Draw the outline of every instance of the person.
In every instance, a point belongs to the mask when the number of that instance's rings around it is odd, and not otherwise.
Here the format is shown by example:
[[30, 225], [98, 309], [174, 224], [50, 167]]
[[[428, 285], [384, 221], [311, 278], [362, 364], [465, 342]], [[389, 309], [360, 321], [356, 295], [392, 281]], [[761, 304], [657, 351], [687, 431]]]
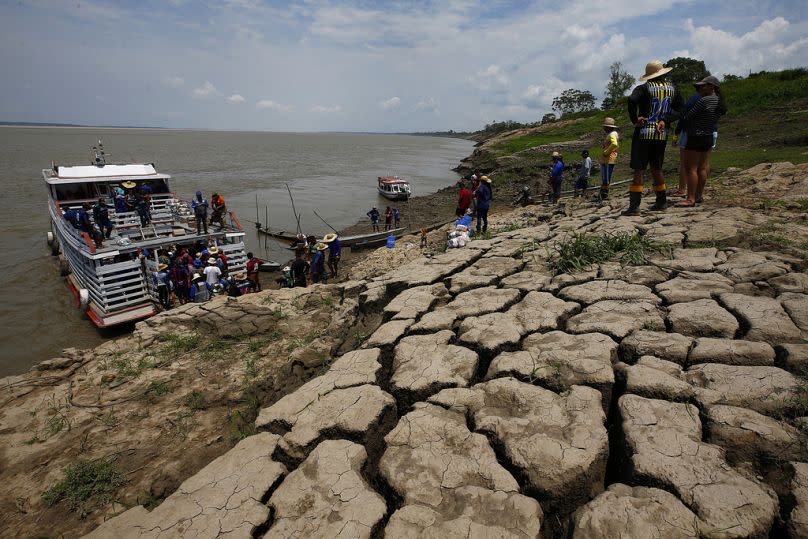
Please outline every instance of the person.
[[210, 224], [218, 223], [220, 227], [225, 228], [224, 218], [226, 211], [225, 199], [217, 193], [213, 193], [210, 206], [212, 210], [212, 214], [210, 218]]
[[115, 209], [116, 213], [126, 213], [131, 211], [126, 202], [125, 193], [124, 189], [121, 187], [116, 187], [114, 190], [114, 201]]
[[168, 274], [166, 271], [168, 267], [165, 263], [159, 263], [157, 270], [153, 274], [153, 283], [157, 291], [160, 304], [165, 309], [170, 309], [170, 302], [171, 282]]
[[385, 217], [385, 231], [386, 231], [390, 230], [392, 226], [393, 216], [393, 212], [390, 206], [386, 206]]
[[212, 246], [207, 250], [209, 256], [215, 259], [216, 266], [220, 269], [222, 276], [227, 276], [229, 267], [228, 266], [228, 260], [225, 254], [219, 250], [217, 246]]
[[615, 164], [617, 163], [619, 148], [619, 136], [614, 118], [608, 117], [604, 121], [602, 128], [606, 136], [602, 143], [602, 150], [600, 158], [601, 172], [601, 184], [599, 198], [601, 201], [609, 199], [609, 188]]
[[[252, 292], [252, 285], [248, 279], [245, 272], [241, 271], [233, 275], [232, 279], [231, 288], [235, 288], [238, 292], [238, 295], [244, 295]], [[231, 290], [229, 295], [232, 295], [236, 292]]]
[[563, 178], [563, 174], [565, 166], [563, 161], [563, 157], [557, 152], [553, 152], [551, 157], [552, 159], [552, 163], [550, 171], [550, 182], [552, 191], [551, 198], [551, 203], [555, 204], [559, 201], [561, 193], [561, 189]]
[[371, 221], [373, 231], [378, 233], [379, 229], [379, 222], [380, 214], [377, 208], [374, 205], [371, 210], [367, 214]]
[[189, 297], [192, 302], [201, 303], [208, 301], [211, 296], [210, 289], [205, 281], [205, 277], [199, 274], [194, 274], [192, 278], [192, 284], [189, 290]]
[[172, 290], [177, 301], [181, 304], [186, 303], [188, 298], [189, 282], [189, 274], [187, 264], [181, 259], [172, 265], [169, 271], [169, 275], [172, 285]]
[[81, 231], [89, 235], [94, 242], [96, 247], [102, 247], [103, 236], [94, 226], [90, 218], [90, 214], [91, 208], [90, 204], [85, 202], [78, 211], [77, 216]]
[[582, 160], [578, 176], [575, 186], [575, 191], [574, 196], [578, 196], [585, 197], [588, 188], [588, 184], [592, 166], [592, 160], [587, 149], [581, 152]]
[[462, 218], [465, 214], [468, 209], [471, 205], [472, 197], [472, 192], [468, 189], [464, 183], [461, 183], [460, 190], [459, 190], [457, 207], [455, 213], [457, 218]]
[[279, 284], [280, 288], [291, 288], [295, 286], [294, 274], [293, 274], [291, 266], [286, 265], [282, 269], [281, 276], [277, 277], [275, 281]]
[[248, 252], [247, 257], [248, 259], [246, 265], [246, 276], [252, 287], [257, 292], [261, 292], [260, 273], [260, 265], [264, 263], [264, 261], [256, 257], [252, 252]]
[[639, 80], [644, 82], [633, 90], [628, 99], [628, 113], [632, 123], [635, 127], [632, 140], [630, 165], [633, 171], [633, 182], [629, 188], [630, 205], [621, 215], [639, 215], [643, 189], [645, 169], [650, 167], [656, 196], [655, 202], [649, 209], [653, 211], [661, 211], [667, 208], [667, 188], [662, 172], [669, 125], [679, 119], [683, 103], [682, 97], [671, 82], [663, 78], [673, 68], [665, 67], [659, 59], [648, 63], [644, 74]]
[[216, 259], [211, 256], [208, 260], [208, 265], [203, 271], [205, 276], [206, 284], [212, 287], [214, 285], [221, 279], [222, 273], [218, 266], [216, 264]]
[[202, 234], [202, 230], [204, 227], [204, 233], [208, 235], [208, 230], [207, 215], [209, 206], [207, 200], [204, 199], [201, 191], [197, 191], [195, 197], [192, 201], [192, 209], [193, 209], [196, 222], [198, 236]]
[[310, 271], [311, 281], [313, 284], [325, 281], [327, 277], [325, 269], [325, 261], [324, 252], [327, 248], [327, 245], [323, 243], [318, 243], [316, 246], [316, 252], [311, 262]]
[[103, 198], [99, 198], [93, 207], [93, 219], [96, 225], [105, 238], [109, 239], [113, 229], [112, 222], [109, 217], [109, 209], [105, 203]]
[[486, 233], [488, 225], [488, 214], [493, 196], [492, 195], [491, 180], [486, 174], [480, 178], [480, 184], [476, 192], [477, 210], [477, 217], [476, 230], [478, 234], [482, 231]]
[[477, 193], [479, 189], [481, 181], [481, 175], [475, 173], [472, 177], [472, 186], [471, 190], [472, 194], [472, 201], [471, 206], [473, 215], [476, 215], [477, 211]]
[[338, 267], [341, 256], [341, 250], [342, 248], [341, 241], [336, 233], [328, 233], [323, 238], [323, 243], [328, 244], [328, 267], [331, 273], [331, 276], [335, 278], [338, 276]]
[[301, 248], [295, 251], [295, 259], [291, 265], [291, 269], [293, 276], [294, 286], [299, 287], [307, 287], [307, 280], [309, 265], [305, 260], [303, 256], [304, 251]]
[[69, 209], [63, 213], [63, 218], [71, 224], [74, 228], [78, 230], [82, 230], [82, 223], [79, 216], [79, 210], [75, 209]]
[[397, 208], [393, 208], [394, 228], [398, 228], [400, 227], [401, 215], [400, 210]]
[[699, 97], [685, 113], [684, 118], [687, 136], [686, 148], [682, 151], [683, 157], [682, 166], [687, 183], [687, 195], [686, 199], [678, 203], [677, 207], [692, 207], [702, 200], [703, 191], [709, 172], [709, 164], [710, 154], [713, 144], [713, 134], [720, 116], [726, 112], [726, 106], [720, 94], [720, 84], [717, 78], [713, 76], [709, 76], [694, 84], [698, 92]]

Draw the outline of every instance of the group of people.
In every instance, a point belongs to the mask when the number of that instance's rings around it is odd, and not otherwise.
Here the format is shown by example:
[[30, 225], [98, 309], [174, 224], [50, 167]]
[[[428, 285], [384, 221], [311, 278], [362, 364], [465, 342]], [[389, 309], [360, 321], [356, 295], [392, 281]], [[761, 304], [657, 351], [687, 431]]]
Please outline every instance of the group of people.
[[302, 234], [298, 234], [298, 241], [295, 247], [295, 258], [291, 265], [285, 266], [280, 277], [276, 280], [282, 288], [303, 287], [313, 284], [326, 282], [328, 278], [338, 278], [339, 265], [342, 255], [342, 243], [337, 233], [329, 233], [324, 236], [319, 243], [313, 235], [307, 237]]
[[[224, 198], [216, 192], [214, 192], [209, 203], [203, 196], [202, 191], [197, 191], [191, 202], [192, 208], [196, 222], [197, 234], [208, 234], [208, 224], [212, 225], [216, 222], [221, 228], [225, 228], [224, 217], [226, 214], [226, 206]], [[210, 210], [210, 217], [208, 221], [208, 214]]]
[[457, 205], [455, 213], [456, 217], [461, 218], [468, 214], [477, 216], [476, 229], [477, 233], [486, 232], [488, 228], [488, 214], [493, 198], [492, 180], [486, 175], [482, 175], [475, 171], [470, 177], [471, 185], [470, 189], [463, 180], [460, 182], [460, 186]]
[[[388, 231], [394, 228], [400, 228], [401, 214], [399, 208], [393, 208], [387, 205], [384, 216], [385, 220], [384, 230]], [[376, 232], [380, 231], [380, 219], [381, 215], [377, 207], [373, 206], [370, 211], [366, 214], [370, 219], [373, 231]]]
[[[97, 202], [92, 206], [88, 203], [83, 203], [81, 207], [76, 209], [70, 209], [64, 212], [63, 218], [71, 224], [74, 228], [83, 233], [87, 233], [94, 243], [96, 247], [102, 247], [104, 239], [109, 239], [114, 228], [114, 226], [110, 218], [109, 209], [105, 203], [103, 198], [99, 198]], [[91, 213], [93, 217], [92, 221], [90, 218]]]

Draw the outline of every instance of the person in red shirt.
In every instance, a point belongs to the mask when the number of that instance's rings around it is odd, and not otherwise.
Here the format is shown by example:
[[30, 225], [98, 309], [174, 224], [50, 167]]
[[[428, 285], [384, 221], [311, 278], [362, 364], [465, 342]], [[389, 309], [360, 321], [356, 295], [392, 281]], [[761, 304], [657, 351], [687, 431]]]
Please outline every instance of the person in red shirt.
[[391, 207], [387, 206], [385, 214], [385, 229], [386, 231], [391, 229], [392, 228], [393, 216], [393, 211]]
[[225, 226], [224, 220], [226, 212], [226, 206], [224, 198], [217, 193], [212, 194], [211, 202], [212, 214], [210, 218], [210, 224], [218, 223], [223, 229]]
[[456, 216], [461, 219], [465, 214], [471, 204], [472, 198], [472, 192], [467, 188], [465, 184], [461, 184], [459, 192], [458, 202], [456, 210]]
[[255, 257], [253, 253], [249, 252], [247, 255], [248, 259], [246, 266], [247, 279], [251, 284], [255, 292], [261, 292], [261, 287], [259, 273], [259, 267], [264, 261]]

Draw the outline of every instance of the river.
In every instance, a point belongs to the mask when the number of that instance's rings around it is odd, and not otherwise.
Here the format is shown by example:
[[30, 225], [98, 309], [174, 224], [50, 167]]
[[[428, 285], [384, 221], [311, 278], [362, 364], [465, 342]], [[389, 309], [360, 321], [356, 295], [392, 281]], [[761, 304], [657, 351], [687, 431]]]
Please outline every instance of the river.
[[[397, 174], [409, 180], [415, 196], [429, 194], [456, 182], [457, 176], [451, 169], [472, 151], [472, 142], [458, 139], [395, 135], [278, 133], [218, 131], [0, 126], [0, 185], [4, 186], [1, 198], [0, 261], [4, 285], [0, 297], [0, 377], [23, 372], [39, 361], [57, 356], [64, 347], [92, 347], [130, 328], [100, 332], [76, 308], [72, 297], [45, 242], [49, 225], [42, 169], [55, 164], [90, 164], [90, 148], [101, 138], [110, 163], [155, 162], [158, 171], [171, 174], [173, 191], [186, 200], [199, 189], [209, 196], [216, 189], [245, 224], [247, 248], [262, 254], [265, 241], [259, 240], [250, 222], [256, 220], [256, 196], [260, 221], [268, 213], [272, 228], [295, 228], [294, 219], [285, 184], [289, 184], [305, 231], [320, 234], [329, 230], [313, 213], [314, 209], [332, 226], [343, 229], [363, 218], [371, 206], [387, 203], [376, 193], [375, 180], [378, 175]], [[288, 253], [270, 241], [268, 256], [280, 259]]]

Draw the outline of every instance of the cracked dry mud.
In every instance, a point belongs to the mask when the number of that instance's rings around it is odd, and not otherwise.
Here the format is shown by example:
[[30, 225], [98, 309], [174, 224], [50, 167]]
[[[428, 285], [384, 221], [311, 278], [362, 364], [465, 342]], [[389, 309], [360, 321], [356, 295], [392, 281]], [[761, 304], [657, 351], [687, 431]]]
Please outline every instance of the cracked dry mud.
[[[728, 241], [765, 222], [751, 212], [734, 208], [672, 209], [663, 214], [624, 218], [618, 206], [581, 203], [556, 213], [521, 211], [492, 218], [492, 228], [508, 230], [463, 248], [416, 260], [372, 280], [352, 284], [360, 312], [378, 314], [368, 341], [336, 357], [328, 371], [262, 409], [255, 424], [260, 431], [223, 456], [242, 460], [245, 445], [260, 453], [261, 471], [252, 474], [248, 465], [228, 492], [251, 490], [231, 504], [211, 500], [208, 511], [192, 512], [186, 485], [151, 512], [136, 507], [108, 521], [98, 530], [156, 530], [158, 526], [210, 524], [214, 535], [285, 537], [532, 537], [719, 538], [808, 537], [808, 469], [805, 438], [808, 392], [799, 372], [808, 364], [805, 299], [808, 282], [802, 262], [791, 257], [733, 247], [687, 248], [685, 241]], [[612, 260], [573, 275], [552, 275], [544, 248], [578, 230], [606, 233], [635, 230], [676, 243], [670, 256], [656, 255], [644, 266], [628, 267]], [[220, 484], [205, 469], [192, 479], [199, 493]]]

